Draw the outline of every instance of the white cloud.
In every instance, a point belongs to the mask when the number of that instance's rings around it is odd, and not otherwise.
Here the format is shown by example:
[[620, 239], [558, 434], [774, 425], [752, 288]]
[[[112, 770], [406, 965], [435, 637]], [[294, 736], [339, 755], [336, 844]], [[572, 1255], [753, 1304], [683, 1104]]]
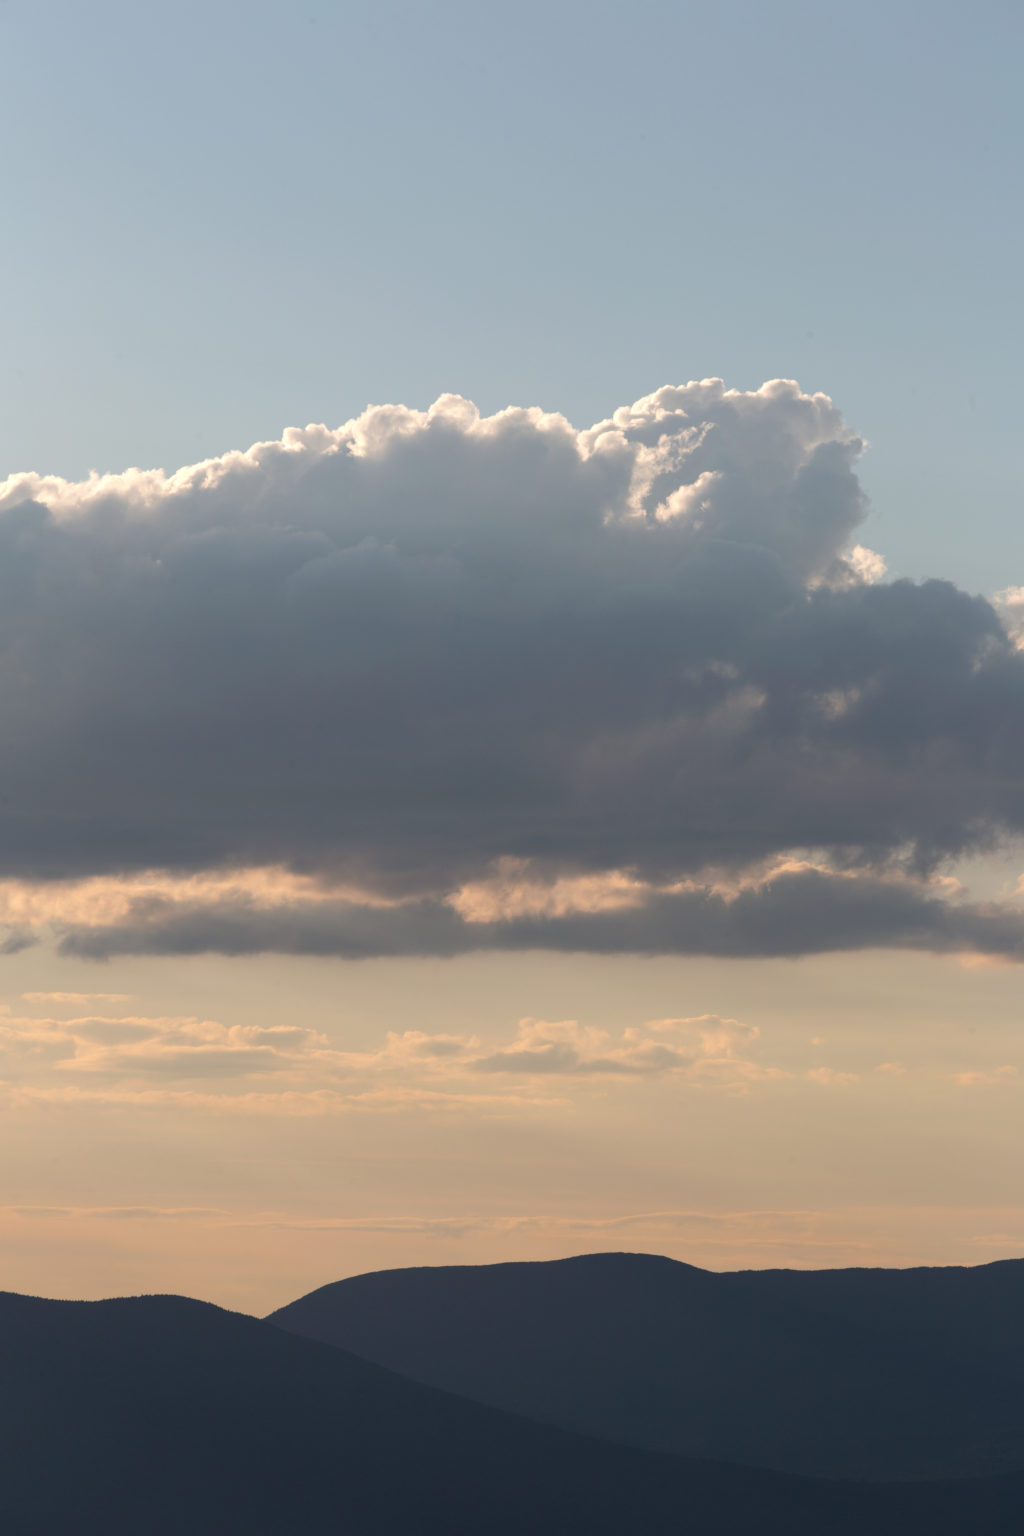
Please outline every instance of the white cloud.
[[1024, 650], [1024, 586], [1011, 586], [995, 594], [993, 602], [1003, 621], [1005, 628], [1012, 639], [1017, 650]]

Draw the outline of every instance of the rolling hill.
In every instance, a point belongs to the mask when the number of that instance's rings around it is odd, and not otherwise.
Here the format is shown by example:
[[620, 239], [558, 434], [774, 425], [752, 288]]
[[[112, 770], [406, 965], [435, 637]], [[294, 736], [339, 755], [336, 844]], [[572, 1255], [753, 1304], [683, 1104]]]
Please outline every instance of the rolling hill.
[[829, 1484], [616, 1447], [534, 1423], [407, 1380], [335, 1348], [294, 1337], [270, 1324], [173, 1296], [97, 1302], [57, 1302], [4, 1294], [0, 1296], [0, 1526], [7, 1536], [389, 1536], [731, 1536], [756, 1532], [758, 1536], [949, 1536], [968, 1529], [983, 1536], [1012, 1529], [1024, 1497], [1024, 1478], [1010, 1477], [947, 1485]]
[[272, 1314], [271, 1322], [296, 1334], [343, 1347], [417, 1380], [562, 1427], [641, 1447], [811, 1475], [887, 1480], [980, 1475], [1024, 1468], [1024, 1260], [963, 1269], [707, 1272], [669, 1259], [638, 1254], [601, 1254], [547, 1263], [405, 1269], [362, 1275], [324, 1287]]

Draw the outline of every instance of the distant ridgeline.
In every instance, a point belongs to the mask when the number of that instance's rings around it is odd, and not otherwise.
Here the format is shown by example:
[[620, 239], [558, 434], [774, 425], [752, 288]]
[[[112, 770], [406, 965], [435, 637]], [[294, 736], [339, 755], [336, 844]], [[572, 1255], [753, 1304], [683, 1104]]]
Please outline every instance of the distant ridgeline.
[[708, 1272], [662, 1257], [626, 1253], [593, 1255], [548, 1263], [393, 1270], [351, 1278], [322, 1288], [272, 1314], [270, 1321], [297, 1334], [334, 1344], [426, 1383], [560, 1426], [647, 1448], [819, 1476], [886, 1480], [978, 1475], [1024, 1469], [1024, 1259], [960, 1269]]
[[61, 1303], [0, 1293], [0, 1528], [5, 1536], [562, 1536], [865, 1536], [999, 1536], [1022, 1528], [1024, 1503], [1024, 1262], [970, 1269], [713, 1274], [643, 1255], [598, 1255], [553, 1263], [386, 1271], [327, 1286], [261, 1321], [175, 1296]]

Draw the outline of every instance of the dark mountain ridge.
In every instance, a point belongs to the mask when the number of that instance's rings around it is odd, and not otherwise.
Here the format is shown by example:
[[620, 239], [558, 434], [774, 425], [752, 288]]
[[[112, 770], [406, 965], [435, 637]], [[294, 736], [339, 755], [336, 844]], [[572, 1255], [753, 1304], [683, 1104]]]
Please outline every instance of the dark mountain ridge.
[[563, 1427], [642, 1447], [810, 1475], [883, 1479], [985, 1475], [1024, 1468], [1024, 1261], [1011, 1260], [969, 1269], [708, 1272], [667, 1258], [638, 1254], [599, 1254], [552, 1262], [382, 1271], [330, 1284], [271, 1314], [277, 1327], [340, 1346], [423, 1382]]
[[264, 1322], [177, 1297], [147, 1297], [101, 1302], [57, 1302], [0, 1293], [0, 1526], [9, 1536], [367, 1536], [718, 1536], [864, 1536], [949, 1536], [967, 1529], [985, 1536], [1013, 1528], [1024, 1494], [1024, 1478], [1000, 1478], [946, 1485], [829, 1484], [616, 1447], [512, 1416], [407, 1380], [331, 1346], [306, 1341]]

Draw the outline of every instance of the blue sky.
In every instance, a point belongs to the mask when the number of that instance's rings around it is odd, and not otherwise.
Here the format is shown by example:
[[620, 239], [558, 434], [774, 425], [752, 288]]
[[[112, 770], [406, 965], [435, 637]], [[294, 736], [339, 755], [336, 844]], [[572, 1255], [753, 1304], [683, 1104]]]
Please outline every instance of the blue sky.
[[[0, 297], [0, 1234], [17, 1289], [95, 1295], [172, 1288], [263, 1311], [318, 1283], [397, 1264], [549, 1257], [626, 1243], [714, 1266], [974, 1262], [1024, 1251], [1019, 963], [1024, 955], [1024, 591], [996, 611], [969, 595], [1024, 583], [1019, 425], [1023, 11], [992, 1], [851, 4], [0, 0], [5, 142]], [[611, 431], [579, 434], [538, 412], [482, 420], [442, 395], [563, 413], [579, 430], [639, 400]], [[89, 471], [168, 470], [264, 443], [176, 481], [126, 472], [96, 492]], [[961, 590], [880, 582], [875, 549], [895, 576], [945, 577]], [[732, 392], [660, 387], [720, 376]]]
[[1023, 570], [1016, 418], [1022, 247], [1020, 66], [1024, 19], [1015, 4], [634, 4], [352, 4], [184, 3], [179, 6], [10, 0], [0, 10], [6, 109], [4, 298], [1, 468], [61, 472], [186, 463], [312, 420], [335, 424], [375, 401], [425, 405], [445, 390], [467, 394], [488, 411], [512, 402], [562, 410], [580, 427], [663, 383], [718, 374], [740, 389], [780, 375], [828, 392], [871, 445], [862, 474], [880, 520], [871, 537], [897, 572], [946, 575], [978, 591], [1005, 585]]

